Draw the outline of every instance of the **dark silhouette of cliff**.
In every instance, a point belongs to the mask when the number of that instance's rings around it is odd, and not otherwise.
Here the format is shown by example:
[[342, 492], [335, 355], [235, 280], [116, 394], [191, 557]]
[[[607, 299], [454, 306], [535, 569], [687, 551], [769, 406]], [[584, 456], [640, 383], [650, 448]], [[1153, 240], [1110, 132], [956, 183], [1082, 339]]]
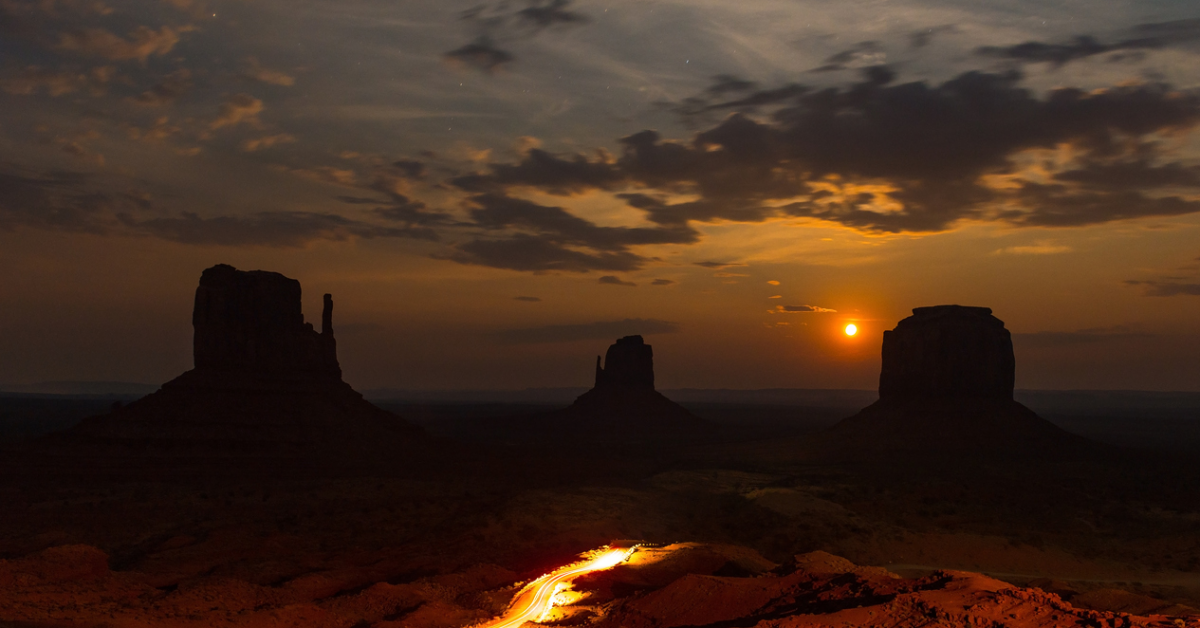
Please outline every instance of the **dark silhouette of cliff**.
[[540, 438], [561, 438], [635, 442], [649, 438], [654, 439], [688, 434], [688, 430], [706, 425], [704, 421], [655, 390], [652, 347], [639, 335], [622, 337], [609, 347], [603, 361], [597, 356], [594, 387], [576, 399], [571, 406], [556, 411], [505, 421], [505, 430], [536, 434]]
[[1010, 333], [989, 308], [945, 305], [917, 308], [893, 330], [884, 332], [878, 401], [834, 426], [822, 439], [824, 445], [836, 452], [989, 452], [1036, 455], [1085, 443], [1083, 439], [1069, 434], [1013, 400], [1015, 360]]
[[387, 448], [419, 436], [421, 431], [389, 412], [372, 405], [342, 380], [332, 323], [332, 297], [326, 293], [320, 333], [303, 320], [300, 282], [269, 271], [240, 271], [225, 264], [204, 270], [197, 289], [193, 314], [195, 368], [164, 384], [157, 392], [104, 415], [87, 419], [59, 438], [59, 442], [89, 446], [94, 451], [133, 453], [143, 457], [186, 457], [293, 456], [337, 459], [386, 452]]

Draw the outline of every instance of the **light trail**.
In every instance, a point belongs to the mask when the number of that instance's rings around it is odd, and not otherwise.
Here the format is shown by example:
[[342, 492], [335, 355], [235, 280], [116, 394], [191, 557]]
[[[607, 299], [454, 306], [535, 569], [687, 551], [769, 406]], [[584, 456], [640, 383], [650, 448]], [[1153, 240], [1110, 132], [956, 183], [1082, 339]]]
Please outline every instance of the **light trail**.
[[625, 549], [604, 549], [596, 556], [583, 562], [564, 566], [531, 582], [518, 593], [507, 612], [499, 618], [483, 625], [478, 628], [518, 628], [528, 621], [537, 621], [553, 608], [555, 595], [561, 590], [560, 586], [568, 584], [578, 577], [597, 571], [609, 569], [626, 561], [638, 547], [637, 546]]

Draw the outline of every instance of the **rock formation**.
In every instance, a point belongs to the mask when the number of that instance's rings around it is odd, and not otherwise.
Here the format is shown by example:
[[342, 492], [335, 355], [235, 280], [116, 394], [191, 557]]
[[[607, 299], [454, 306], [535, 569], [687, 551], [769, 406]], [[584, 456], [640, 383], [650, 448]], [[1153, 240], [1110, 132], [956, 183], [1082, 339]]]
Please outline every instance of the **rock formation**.
[[596, 372], [594, 388], [601, 390], [638, 389], [654, 390], [653, 355], [652, 347], [646, 344], [640, 335], [622, 337], [610, 346], [605, 356], [604, 368], [601, 364], [601, 358], [597, 355]]
[[892, 330], [884, 333], [878, 401], [838, 424], [824, 436], [823, 446], [839, 455], [888, 452], [996, 453], [1034, 455], [1081, 445], [1085, 441], [1067, 433], [1013, 400], [1015, 361], [1010, 333], [988, 308], [946, 305], [916, 308]]
[[606, 427], [619, 427], [635, 428], [642, 433], [699, 425], [701, 421], [684, 408], [657, 392], [654, 387], [653, 356], [652, 347], [646, 344], [640, 335], [622, 337], [607, 349], [603, 366], [597, 356], [595, 388], [580, 396], [565, 412], [564, 422], [571, 422], [586, 430]]
[[941, 306], [914, 308], [912, 316], [901, 321], [894, 330], [884, 332], [879, 393], [883, 399], [902, 398], [971, 397], [1012, 400], [1015, 374], [1015, 361], [1010, 333], [989, 308], [945, 305]]
[[311, 324], [305, 323], [301, 309], [301, 287], [299, 282], [277, 273], [264, 271], [241, 271], [223, 264], [204, 270], [197, 289], [193, 314], [194, 336], [194, 362], [197, 369], [272, 374], [290, 373], [340, 379], [341, 373], [337, 360], [332, 324], [332, 295], [325, 294], [321, 333], [317, 333]]
[[[1073, 595], [1069, 601], [1058, 593], [1016, 586], [979, 573], [943, 569], [907, 578], [881, 567], [862, 566], [822, 550], [796, 555], [777, 565], [746, 547], [684, 543], [640, 548], [628, 563], [575, 581], [574, 596], [550, 610], [542, 625], [606, 628], [657, 628], [762, 626], [776, 628], [940, 627], [1105, 628], [1198, 628], [1200, 620], [1194, 608], [1124, 591], [1121, 604], [1096, 604], [1096, 594]], [[0, 587], [0, 626], [152, 626], [190, 628], [215, 625], [250, 628], [285, 625], [300, 628], [349, 626], [445, 628], [483, 624], [504, 608], [502, 601], [521, 587], [522, 574], [485, 562], [457, 572], [406, 578], [394, 585], [385, 578], [414, 558], [389, 547], [382, 557], [359, 551], [327, 568], [326, 557], [271, 555], [271, 560], [235, 571], [215, 568], [224, 556], [185, 559], [220, 541], [178, 536], [162, 544], [147, 562], [161, 570], [208, 568], [179, 583], [179, 572], [148, 574], [110, 568], [110, 555], [89, 544], [57, 546], [0, 562], [0, 582], [18, 584]], [[289, 536], [277, 535], [247, 547], [297, 545]], [[285, 575], [302, 574], [278, 584], [265, 578], [286, 568]]]
[[341, 379], [333, 330], [331, 295], [325, 294], [321, 332], [303, 320], [300, 283], [275, 272], [241, 271], [225, 264], [204, 270], [197, 288], [193, 313], [194, 368], [162, 386], [159, 391], [105, 415], [88, 419], [66, 434], [62, 440], [113, 449], [132, 448], [140, 452], [166, 451], [198, 456], [353, 456], [369, 450], [382, 450], [420, 434], [420, 430], [368, 402]]
[[562, 410], [517, 418], [498, 424], [505, 433], [532, 435], [536, 439], [580, 439], [618, 441], [677, 436], [692, 428], [705, 425], [703, 421], [655, 390], [652, 347], [639, 335], [622, 337], [609, 347], [603, 361], [597, 356], [594, 387], [576, 399], [572, 405]]

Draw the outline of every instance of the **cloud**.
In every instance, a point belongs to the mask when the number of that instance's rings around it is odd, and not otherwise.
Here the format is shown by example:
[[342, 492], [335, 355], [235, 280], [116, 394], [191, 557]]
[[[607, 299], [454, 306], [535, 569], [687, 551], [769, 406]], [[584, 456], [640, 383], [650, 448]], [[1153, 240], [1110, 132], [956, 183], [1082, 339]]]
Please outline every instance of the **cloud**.
[[111, 80], [115, 69], [111, 66], [97, 67], [88, 72], [55, 71], [36, 66], [28, 66], [16, 75], [0, 79], [0, 88], [9, 94], [20, 95], [32, 95], [43, 92], [51, 96], [56, 97], [87, 89], [94, 95], [103, 94], [104, 86]]
[[554, 325], [530, 328], [505, 330], [493, 334], [502, 341], [515, 344], [533, 344], [575, 342], [586, 340], [610, 340], [631, 335], [649, 335], [680, 332], [682, 328], [678, 323], [655, 319], [627, 318], [623, 320], [564, 325]]
[[1167, 22], [1144, 24], [1134, 27], [1125, 34], [1126, 38], [1110, 44], [1103, 44], [1093, 35], [1081, 35], [1063, 43], [1050, 43], [1030, 41], [1010, 46], [988, 46], [977, 48], [976, 54], [1022, 63], [1048, 63], [1055, 69], [1074, 61], [1098, 55], [1128, 51], [1142, 51], [1159, 49], [1173, 45], [1200, 40], [1200, 19], [1186, 19]]
[[228, 126], [233, 126], [243, 123], [247, 123], [257, 127], [259, 122], [257, 116], [264, 110], [263, 101], [246, 94], [235, 94], [227, 99], [220, 107], [217, 118], [209, 126], [213, 130]]
[[573, 244], [601, 250], [620, 250], [631, 245], [660, 244], [686, 244], [696, 242], [699, 234], [689, 229], [632, 227], [603, 227], [571, 214], [561, 207], [545, 206], [521, 199], [504, 196], [487, 194], [471, 197], [470, 202], [477, 206], [468, 212], [477, 225], [489, 229], [526, 229], [558, 242]]
[[744, 274], [724, 272], [714, 273], [713, 277], [721, 278], [747, 277], [751, 275]]
[[516, 59], [511, 53], [497, 48], [489, 38], [481, 37], [473, 42], [443, 54], [445, 59], [453, 64], [471, 67], [489, 73], [494, 73], [498, 71], [505, 65]]
[[458, 263], [538, 273], [553, 272], [575, 272], [584, 273], [592, 270], [611, 271], [630, 271], [639, 269], [646, 263], [646, 259], [628, 251], [586, 253], [571, 249], [539, 237], [525, 234], [517, 234], [508, 238], [494, 240], [478, 239], [458, 244], [452, 254], [440, 256]]
[[743, 263], [729, 262], [707, 261], [703, 261], [701, 262], [694, 262], [694, 265], [710, 269], [722, 269], [732, 267], [744, 267], [748, 265]]
[[453, 217], [442, 211], [428, 211], [425, 203], [413, 200], [403, 195], [394, 194], [386, 205], [373, 210], [375, 214], [389, 221], [403, 223], [411, 227], [418, 226], [426, 227], [437, 226], [446, 226], [462, 224], [455, 221]]
[[427, 171], [425, 164], [419, 161], [407, 159], [403, 159], [392, 162], [390, 167], [402, 176], [412, 180], [420, 180], [425, 178]]
[[1141, 286], [1146, 296], [1157, 297], [1190, 296], [1200, 296], [1200, 281], [1190, 282], [1186, 280], [1131, 280], [1124, 282], [1128, 285]]
[[651, 285], [656, 286], [662, 286], [673, 285], [677, 283], [676, 281], [670, 279], [660, 278], [661, 279], [656, 279], [651, 282]]
[[140, 25], [127, 38], [122, 38], [104, 29], [94, 28], [76, 30], [61, 34], [59, 38], [58, 49], [85, 55], [98, 56], [111, 61], [121, 61], [136, 60], [145, 64], [150, 56], [168, 54], [180, 40], [181, 34], [195, 29], [191, 27], [173, 28], [165, 25], [158, 31]]
[[518, 296], [513, 298], [515, 300], [525, 302], [540, 302], [543, 300], [538, 297], [528, 296]]
[[143, 209], [147, 206], [144, 199], [132, 194], [90, 191], [85, 189], [90, 177], [80, 173], [57, 170], [42, 172], [5, 165], [0, 171], [0, 230], [10, 230], [20, 227], [29, 227], [57, 231], [102, 234], [119, 227], [117, 215]]
[[775, 295], [768, 297], [768, 299], [779, 299], [783, 298], [782, 295]]
[[161, 106], [173, 104], [192, 87], [192, 72], [185, 68], [173, 72], [154, 84], [150, 88], [134, 97], [130, 100], [138, 104], [153, 106]]
[[615, 285], [631, 287], [637, 287], [636, 283], [621, 280], [619, 277], [611, 275], [599, 276], [598, 283], [606, 285]]
[[579, 26], [591, 21], [584, 14], [569, 10], [572, 0], [526, 0], [524, 8], [514, 10], [510, 1], [503, 0], [490, 5], [484, 4], [465, 11], [460, 15], [460, 19], [479, 33], [473, 42], [443, 54], [444, 59], [454, 64], [473, 68], [488, 73], [494, 73], [515, 60], [515, 55], [498, 47], [497, 42], [511, 42], [532, 37], [550, 29]]
[[876, 41], [864, 41], [847, 50], [831, 56], [825, 60], [823, 65], [810, 71], [813, 72], [829, 72], [842, 70], [854, 67], [861, 67], [882, 64], [886, 59], [886, 55]]
[[[276, 164], [271, 166], [275, 170], [292, 174], [310, 180], [347, 187], [361, 187], [357, 173], [353, 170], [328, 166], [317, 166], [293, 168]], [[343, 200], [348, 197], [337, 197]]]
[[308, 212], [261, 212], [244, 216], [220, 216], [204, 218], [192, 213], [185, 213], [176, 218], [155, 218], [129, 223], [135, 231], [176, 242], [197, 245], [298, 247], [319, 240], [343, 241], [352, 238], [405, 238], [434, 241], [439, 237], [432, 229], [381, 226], [354, 220], [339, 215]]
[[465, 175], [453, 178], [450, 183], [464, 190], [472, 192], [494, 192], [510, 188], [533, 188], [561, 196], [565, 196], [593, 189], [606, 189], [624, 181], [624, 177], [614, 165], [605, 160], [591, 161], [580, 154], [564, 160], [537, 147], [527, 151], [521, 162], [514, 164], [490, 163], [490, 173]]
[[143, 193], [133, 190], [118, 192], [95, 190], [100, 185], [89, 175], [64, 171], [36, 172], [26, 169], [0, 165], [0, 231], [24, 227], [55, 231], [127, 236], [145, 236], [194, 245], [300, 247], [319, 240], [341, 241], [353, 238], [400, 238], [433, 241], [440, 237], [432, 228], [409, 225], [399, 226], [375, 224], [334, 214], [311, 212], [261, 212], [244, 215], [223, 215], [203, 217], [193, 213], [166, 215]]
[[1047, 348], [1072, 347], [1081, 345], [1124, 341], [1134, 339], [1152, 338], [1151, 334], [1134, 332], [1130, 327], [1122, 325], [1112, 327], [1084, 329], [1072, 332], [1056, 332], [1048, 331], [1029, 333], [1012, 333], [1014, 343], [1021, 347], [1036, 348]]
[[953, 25], [940, 25], [923, 30], [912, 32], [909, 37], [910, 48], [915, 49], [924, 48], [930, 44], [934, 38], [942, 34], [957, 32], [957, 28]]
[[779, 286], [781, 282], [777, 280], [768, 280], [766, 283], [773, 286]]
[[79, 134], [72, 137], [57, 137], [52, 140], [54, 144], [58, 145], [63, 152], [73, 156], [95, 164], [102, 167], [105, 163], [105, 159], [102, 155], [91, 150], [90, 143], [100, 138], [98, 131], [93, 130], [88, 132]]
[[1200, 212], [1200, 200], [1186, 199], [1176, 195], [1155, 197], [1140, 191], [1128, 190], [1103, 191], [1099, 190], [1076, 191], [1060, 186], [1031, 183], [1024, 183], [1016, 196], [1029, 209], [1004, 212], [1000, 215], [1019, 225], [1057, 227], [1083, 226], [1137, 218], [1176, 216]]
[[536, 31], [557, 26], [569, 26], [583, 24], [590, 21], [585, 15], [567, 10], [572, 0], [533, 0], [527, 8], [519, 10], [515, 13], [516, 20], [523, 25]]
[[1061, 245], [1048, 241], [1039, 241], [1031, 245], [1021, 245], [1002, 248], [993, 252], [993, 254], [1026, 255], [1047, 255], [1064, 253], [1072, 251], [1071, 247], [1065, 245]]
[[632, 246], [658, 244], [688, 244], [698, 240], [700, 234], [687, 227], [603, 227], [573, 215], [561, 207], [544, 206], [527, 200], [494, 194], [481, 194], [469, 198], [471, 224], [486, 231], [513, 234], [503, 239], [481, 238], [458, 245], [457, 252], [448, 258], [463, 263], [539, 272], [555, 271], [584, 272], [591, 270], [626, 271], [640, 269], [647, 260], [631, 251]]
[[245, 152], [254, 152], [272, 147], [278, 144], [289, 143], [293, 143], [297, 141], [295, 137], [289, 134], [282, 133], [279, 134], [249, 139], [242, 143], [241, 149]]
[[249, 57], [247, 61], [248, 66], [244, 74], [247, 78], [272, 85], [289, 87], [295, 85], [295, 78], [285, 73], [263, 67], [255, 57]]
[[[965, 219], [1022, 225], [1066, 227], [1200, 212], [1200, 179], [1195, 166], [1173, 160], [1160, 135], [1177, 135], [1200, 126], [1200, 92], [1178, 90], [1164, 83], [1131, 84], [1088, 90], [1063, 86], [1041, 95], [1020, 85], [1020, 73], [967, 72], [937, 85], [924, 81], [897, 83], [891, 69], [870, 66], [859, 81], [845, 88], [739, 91], [737, 100], [723, 102], [712, 95], [746, 88], [723, 77], [724, 86], [694, 98], [691, 107], [731, 113], [725, 119], [685, 140], [670, 140], [649, 129], [620, 139], [620, 155], [553, 154], [536, 148], [514, 163], [490, 163], [487, 170], [451, 180], [463, 190], [502, 194], [511, 189], [532, 189], [564, 197], [592, 190], [610, 191], [658, 225], [690, 229], [690, 222], [757, 222], [780, 217], [806, 218], [841, 224], [867, 233], [944, 232]], [[1025, 173], [1030, 154], [1070, 147], [1069, 162], [1044, 164], [1045, 171]], [[769, 101], [770, 114], [747, 115]], [[670, 202], [682, 194], [693, 197], [686, 202]]]
[[772, 313], [836, 313], [837, 310], [817, 306], [805, 305], [780, 305], [767, 312]]

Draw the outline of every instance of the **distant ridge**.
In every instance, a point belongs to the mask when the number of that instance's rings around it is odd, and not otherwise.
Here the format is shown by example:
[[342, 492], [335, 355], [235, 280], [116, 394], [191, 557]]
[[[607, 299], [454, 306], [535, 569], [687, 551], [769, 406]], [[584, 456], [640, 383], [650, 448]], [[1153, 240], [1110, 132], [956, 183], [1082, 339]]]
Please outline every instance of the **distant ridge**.
[[[1152, 409], [1200, 409], [1200, 391], [1165, 391], [1078, 389], [1024, 389], [1016, 388], [1013, 399], [1037, 411], [1094, 411], [1104, 414]], [[723, 404], [860, 408], [878, 400], [878, 391], [866, 389], [824, 389], [788, 388], [737, 389], [676, 388], [658, 390], [666, 397], [678, 403], [706, 403]], [[585, 387], [532, 387], [523, 389], [489, 389], [435, 390], [380, 388], [362, 391], [368, 400], [410, 403], [450, 404], [495, 403], [566, 405], [589, 389]]]

